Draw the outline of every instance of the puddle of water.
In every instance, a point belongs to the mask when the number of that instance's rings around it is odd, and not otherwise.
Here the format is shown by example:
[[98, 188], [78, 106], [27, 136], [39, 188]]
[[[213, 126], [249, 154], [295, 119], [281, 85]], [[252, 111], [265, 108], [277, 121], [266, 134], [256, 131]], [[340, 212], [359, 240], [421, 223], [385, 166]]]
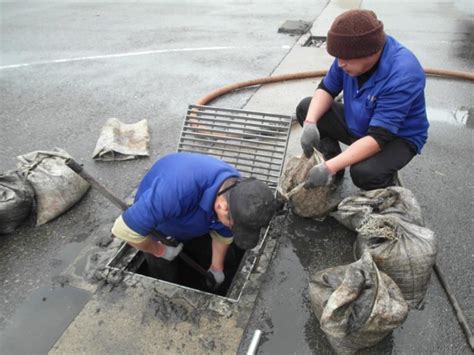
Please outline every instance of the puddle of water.
[[88, 301], [91, 297], [91, 293], [81, 289], [66, 286], [59, 288], [39, 288], [18, 308], [11, 320], [0, 335], [0, 354], [16, 355], [33, 354], [44, 354], [49, 351], [68, 326]]
[[472, 109], [462, 108], [452, 111], [444, 109], [432, 108], [427, 108], [427, 115], [430, 122], [442, 122], [461, 127], [466, 126], [472, 129], [474, 118], [471, 117], [472, 113]]

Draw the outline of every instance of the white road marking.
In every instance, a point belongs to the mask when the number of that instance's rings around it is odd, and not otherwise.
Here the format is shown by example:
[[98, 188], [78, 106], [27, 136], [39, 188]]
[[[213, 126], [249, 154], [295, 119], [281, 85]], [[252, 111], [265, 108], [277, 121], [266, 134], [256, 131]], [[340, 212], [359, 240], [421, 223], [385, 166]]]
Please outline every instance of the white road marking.
[[[155, 50], [136, 52], [132, 52], [115, 54], [103, 55], [69, 58], [60, 59], [45, 61], [41, 61], [26, 63], [22, 63], [3, 66], [0, 66], [0, 70], [17, 68], [33, 66], [37, 65], [54, 64], [73, 62], [82, 61], [103, 59], [116, 58], [147, 55], [156, 54], [182, 52], [205, 51], [217, 51], [222, 50], [243, 49], [247, 47], [219, 46], [217, 47], [187, 48], [171, 49]], [[290, 46], [282, 46], [278, 48], [285, 49], [290, 49]]]

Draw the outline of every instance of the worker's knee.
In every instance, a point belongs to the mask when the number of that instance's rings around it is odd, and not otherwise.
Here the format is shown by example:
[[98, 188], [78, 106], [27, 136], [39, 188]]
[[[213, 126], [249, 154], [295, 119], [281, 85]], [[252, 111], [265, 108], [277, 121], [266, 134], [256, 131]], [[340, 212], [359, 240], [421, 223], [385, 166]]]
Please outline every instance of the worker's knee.
[[296, 114], [297, 120], [301, 126], [303, 126], [309, 107], [312, 98], [311, 97], [307, 97], [300, 101], [300, 102], [297, 106], [296, 110]]
[[351, 166], [350, 170], [350, 174], [353, 182], [356, 186], [363, 190], [371, 190], [384, 187], [393, 186], [394, 182], [394, 173], [386, 171], [381, 171], [376, 169], [371, 165], [366, 162], [362, 162]]

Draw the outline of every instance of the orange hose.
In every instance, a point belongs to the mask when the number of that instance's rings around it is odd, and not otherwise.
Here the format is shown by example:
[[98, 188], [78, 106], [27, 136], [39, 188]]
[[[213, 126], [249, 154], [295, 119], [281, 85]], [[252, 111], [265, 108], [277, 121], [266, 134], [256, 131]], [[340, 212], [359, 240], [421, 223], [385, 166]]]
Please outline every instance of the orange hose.
[[[236, 83], [225, 86], [215, 90], [200, 98], [196, 103], [196, 105], [206, 105], [215, 99], [223, 95], [242, 88], [285, 81], [298, 80], [325, 76], [328, 70], [319, 70], [317, 71], [312, 71], [291, 73], [255, 79]], [[425, 73], [430, 76], [459, 79], [462, 80], [474, 81], [474, 73], [459, 71], [455, 71], [440, 69], [426, 68]]]

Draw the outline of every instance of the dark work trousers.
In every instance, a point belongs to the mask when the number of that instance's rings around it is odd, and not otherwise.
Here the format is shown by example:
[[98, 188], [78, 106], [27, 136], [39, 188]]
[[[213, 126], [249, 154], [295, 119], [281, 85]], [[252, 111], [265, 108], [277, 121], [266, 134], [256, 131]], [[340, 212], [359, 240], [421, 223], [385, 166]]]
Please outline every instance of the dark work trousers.
[[[401, 138], [397, 138], [385, 144], [381, 151], [372, 156], [367, 159], [355, 164], [350, 167], [350, 173], [353, 183], [358, 187], [364, 190], [370, 190], [394, 185], [394, 179], [396, 172], [409, 163], [416, 154], [416, 150], [413, 144]], [[344, 107], [342, 103], [334, 102], [331, 107], [320, 119], [317, 124], [318, 129], [320, 133], [320, 145], [318, 148], [322, 153], [325, 159], [328, 160], [342, 152], [338, 142], [350, 145], [358, 139], [350, 133], [344, 115]], [[296, 111], [297, 121], [303, 126], [312, 97], [307, 97], [298, 104]]]
[[[204, 277], [184, 262], [178, 256], [171, 262], [161, 258], [158, 258], [150, 254], [145, 254], [145, 259], [147, 263], [147, 268], [146, 273], [152, 277], [198, 289], [205, 290], [205, 281]], [[212, 239], [209, 235], [206, 235], [187, 241], [183, 243], [183, 251], [206, 270], [209, 268], [212, 260]], [[232, 281], [232, 277], [238, 267], [244, 251], [232, 244], [231, 244], [226, 255], [224, 265], [224, 272], [226, 279], [223, 285], [223, 288]]]

